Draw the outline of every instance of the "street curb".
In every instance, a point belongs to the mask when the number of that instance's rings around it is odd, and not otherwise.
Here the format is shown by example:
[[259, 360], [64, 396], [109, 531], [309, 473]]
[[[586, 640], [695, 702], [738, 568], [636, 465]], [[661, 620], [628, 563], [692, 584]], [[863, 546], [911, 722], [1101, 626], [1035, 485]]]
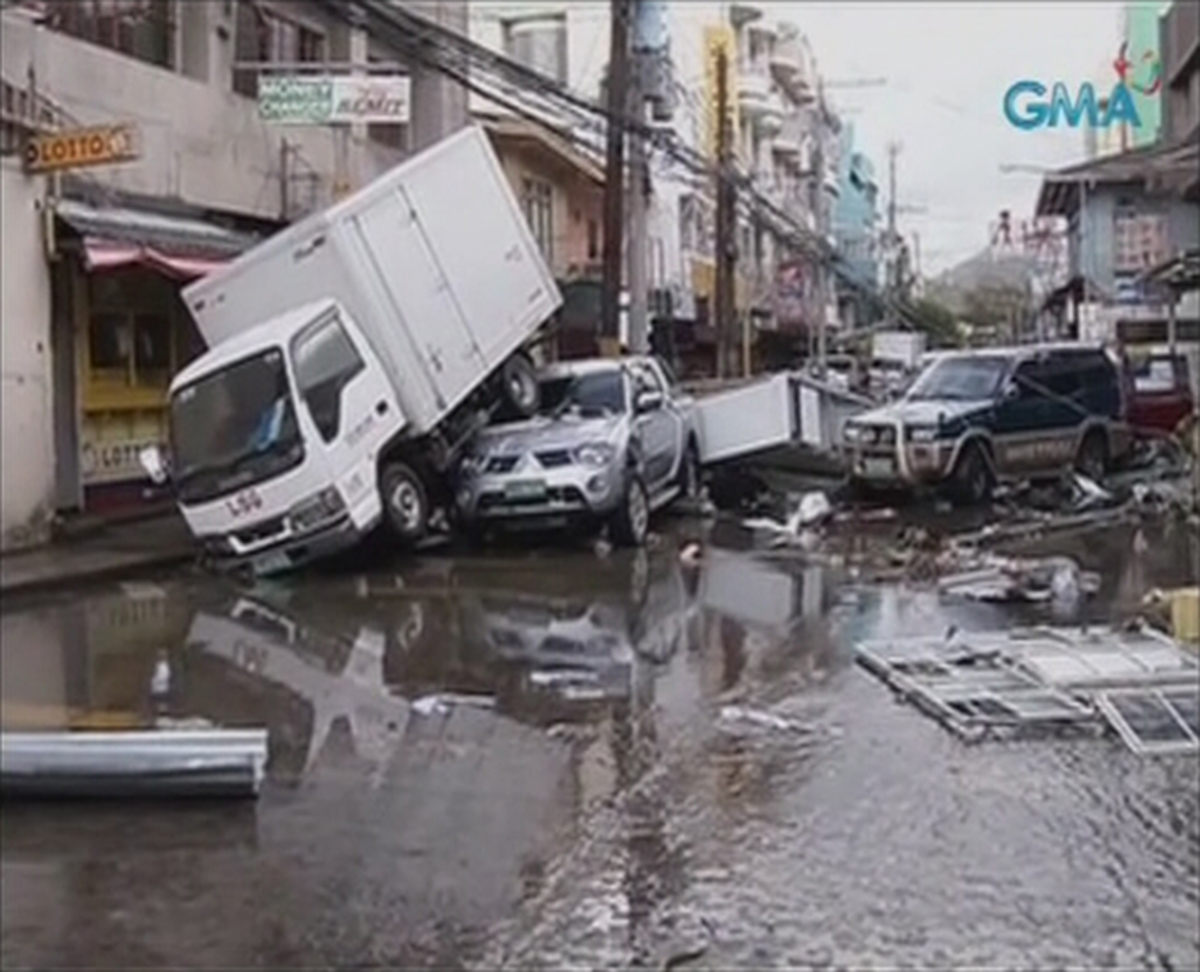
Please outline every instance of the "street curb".
[[29, 579], [8, 582], [0, 581], [0, 598], [9, 599], [13, 597], [47, 592], [84, 585], [92, 585], [135, 577], [152, 570], [175, 567], [198, 559], [198, 552], [193, 546], [187, 549], [138, 556], [128, 560], [96, 567], [59, 572]]

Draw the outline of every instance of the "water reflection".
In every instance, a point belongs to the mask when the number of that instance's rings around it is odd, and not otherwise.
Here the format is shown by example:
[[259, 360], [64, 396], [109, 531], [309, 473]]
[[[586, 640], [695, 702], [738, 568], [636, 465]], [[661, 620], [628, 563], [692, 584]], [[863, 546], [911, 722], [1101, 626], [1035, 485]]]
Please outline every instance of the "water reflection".
[[[673, 800], [651, 775], [671, 734], [731, 687], [784, 672], [830, 665], [818, 633], [829, 601], [821, 573], [781, 570], [736, 553], [711, 550], [699, 567], [685, 567], [671, 544], [650, 553], [523, 563], [426, 561], [397, 575], [334, 575], [238, 590], [219, 585], [117, 589], [56, 606], [1, 616], [5, 728], [150, 725], [162, 719], [202, 719], [223, 726], [265, 725], [269, 732], [268, 786], [256, 808], [197, 808], [178, 816], [153, 808], [28, 808], [4, 815], [4, 960], [20, 964], [177, 965], [186, 949], [191, 961], [212, 965], [371, 961], [420, 966], [455, 964], [479, 945], [489, 924], [541, 890], [550, 861], [570, 836], [580, 814], [619, 795], [626, 798], [616, 866], [628, 918], [628, 945], [637, 952], [657, 907], [683, 892], [687, 870], [683, 851], [667, 833]], [[413, 704], [434, 693], [448, 700], [437, 710]], [[463, 703], [454, 697], [490, 698], [491, 707]]]

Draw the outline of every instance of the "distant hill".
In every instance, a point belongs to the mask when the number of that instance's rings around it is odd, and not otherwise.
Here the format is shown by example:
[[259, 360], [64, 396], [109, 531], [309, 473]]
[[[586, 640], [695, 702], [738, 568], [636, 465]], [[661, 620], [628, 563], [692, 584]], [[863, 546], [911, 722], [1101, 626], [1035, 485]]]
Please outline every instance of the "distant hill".
[[1021, 254], [997, 253], [990, 249], [986, 249], [948, 269], [928, 283], [927, 294], [955, 310], [961, 311], [963, 298], [966, 293], [979, 288], [999, 288], [1024, 290], [1030, 286], [1034, 273], [1034, 258]]

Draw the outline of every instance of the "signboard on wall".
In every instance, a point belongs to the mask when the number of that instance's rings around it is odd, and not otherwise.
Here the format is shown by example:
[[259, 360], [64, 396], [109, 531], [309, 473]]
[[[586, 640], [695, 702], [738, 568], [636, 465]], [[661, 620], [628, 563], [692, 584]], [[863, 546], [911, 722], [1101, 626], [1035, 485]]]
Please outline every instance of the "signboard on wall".
[[276, 76], [269, 75], [259, 78], [258, 111], [264, 120], [278, 124], [305, 125], [328, 125], [357, 123], [376, 124], [406, 124], [410, 116], [410, 79], [405, 76], [322, 76], [308, 75]]
[[140, 452], [148, 446], [154, 445], [163, 448], [165, 444], [156, 437], [132, 439], [100, 440], [94, 439], [86, 434], [81, 450], [82, 468], [82, 480], [85, 485], [93, 485], [143, 480], [147, 478], [138, 458]]
[[706, 28], [704, 34], [705, 56], [705, 114], [707, 121], [706, 137], [708, 153], [711, 158], [716, 158], [720, 120], [718, 116], [718, 54], [724, 52], [726, 67], [726, 94], [727, 112], [732, 133], [738, 132], [738, 103], [737, 76], [738, 52], [736, 39], [733, 29], [727, 25], [714, 25]]
[[24, 157], [26, 171], [32, 174], [128, 162], [140, 158], [138, 130], [131, 122], [111, 125], [91, 127], [34, 136], [26, 143]]

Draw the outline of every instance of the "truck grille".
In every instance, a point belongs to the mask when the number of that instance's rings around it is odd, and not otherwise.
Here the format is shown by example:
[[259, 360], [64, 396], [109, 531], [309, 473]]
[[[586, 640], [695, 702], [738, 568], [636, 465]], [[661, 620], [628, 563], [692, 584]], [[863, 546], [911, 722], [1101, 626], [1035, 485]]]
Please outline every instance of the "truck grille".
[[278, 516], [258, 523], [238, 531], [234, 535], [239, 544], [246, 546], [257, 544], [268, 540], [284, 532], [285, 526], [284, 516]]
[[564, 449], [536, 452], [536, 458], [541, 466], [548, 469], [566, 466], [571, 464], [572, 460], [570, 452]]

